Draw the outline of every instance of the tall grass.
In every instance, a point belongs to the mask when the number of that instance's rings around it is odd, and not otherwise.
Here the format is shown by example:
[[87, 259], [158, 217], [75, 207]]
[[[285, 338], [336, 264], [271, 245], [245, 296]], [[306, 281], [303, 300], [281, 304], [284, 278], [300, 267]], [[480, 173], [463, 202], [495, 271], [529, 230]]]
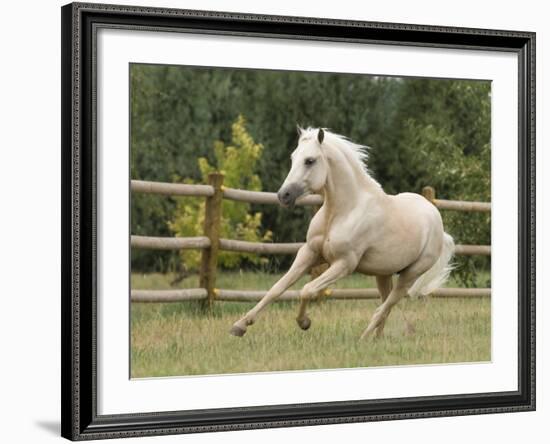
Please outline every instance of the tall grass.
[[[216, 302], [211, 314], [205, 314], [197, 302], [173, 303], [131, 304], [131, 377], [169, 376], [339, 368], [483, 361], [490, 361], [490, 320], [491, 304], [489, 299], [447, 299], [403, 300], [392, 312], [386, 324], [384, 337], [376, 341], [362, 342], [358, 339], [379, 302], [374, 300], [356, 301], [333, 301], [328, 298], [311, 304], [309, 312], [313, 324], [308, 331], [301, 331], [295, 323], [297, 302], [274, 303], [266, 309], [244, 337], [238, 338], [229, 335], [230, 325], [254, 305], [248, 303]], [[267, 289], [279, 276], [250, 272], [220, 273], [217, 280], [219, 288], [242, 289]], [[148, 275], [133, 274], [132, 288], [169, 288], [173, 276], [156, 274]], [[374, 279], [355, 275], [338, 283], [337, 287], [362, 288], [374, 286]], [[190, 277], [178, 285], [183, 288], [197, 286], [196, 277]]]

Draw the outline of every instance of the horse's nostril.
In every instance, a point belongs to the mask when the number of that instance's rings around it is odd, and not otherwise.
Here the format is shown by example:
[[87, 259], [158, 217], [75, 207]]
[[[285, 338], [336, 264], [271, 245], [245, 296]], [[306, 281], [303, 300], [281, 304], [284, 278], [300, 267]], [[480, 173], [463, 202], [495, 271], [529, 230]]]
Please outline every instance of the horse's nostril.
[[277, 195], [279, 199], [279, 200], [284, 201], [288, 200], [290, 196], [290, 192], [286, 191], [279, 191]]

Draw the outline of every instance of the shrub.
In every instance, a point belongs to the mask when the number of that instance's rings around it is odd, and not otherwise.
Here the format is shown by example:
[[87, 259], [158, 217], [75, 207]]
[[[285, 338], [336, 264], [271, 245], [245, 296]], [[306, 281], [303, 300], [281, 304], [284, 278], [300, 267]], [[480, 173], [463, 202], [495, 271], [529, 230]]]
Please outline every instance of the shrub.
[[[232, 126], [231, 144], [226, 145], [221, 141], [214, 142], [214, 155], [215, 165], [211, 165], [205, 157], [198, 158], [198, 165], [202, 178], [202, 182], [206, 183], [210, 172], [221, 172], [224, 176], [224, 186], [255, 191], [260, 191], [262, 187], [261, 180], [255, 171], [263, 150], [263, 146], [255, 142], [246, 129], [244, 116], [239, 116]], [[245, 203], [223, 200], [220, 237], [255, 242], [259, 242], [271, 240], [271, 231], [261, 231], [262, 212], [250, 213], [250, 204]], [[202, 198], [179, 198], [172, 222], [167, 223], [171, 231], [178, 237], [199, 236], [203, 234], [205, 203]], [[231, 252], [220, 252], [218, 259], [219, 266], [229, 269], [239, 267], [244, 260], [255, 264], [264, 263], [266, 259], [254, 254]], [[200, 252], [192, 250], [182, 250], [181, 258], [186, 269], [191, 270], [196, 269], [200, 263]], [[184, 183], [194, 183], [191, 179], [186, 179]]]

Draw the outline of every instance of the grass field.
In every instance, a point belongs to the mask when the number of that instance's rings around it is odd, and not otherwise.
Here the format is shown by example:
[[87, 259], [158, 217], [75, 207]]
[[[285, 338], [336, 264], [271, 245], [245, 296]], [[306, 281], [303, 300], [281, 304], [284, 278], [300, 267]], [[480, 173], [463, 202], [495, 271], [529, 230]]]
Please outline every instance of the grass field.
[[[314, 369], [486, 361], [491, 359], [490, 299], [427, 299], [418, 300], [402, 300], [387, 320], [384, 337], [374, 341], [362, 342], [358, 339], [379, 302], [374, 300], [354, 301], [332, 301], [328, 299], [311, 303], [309, 313], [312, 323], [311, 329], [304, 332], [294, 323], [298, 305], [295, 301], [274, 303], [266, 309], [244, 337], [237, 338], [228, 334], [231, 325], [254, 305], [249, 303], [216, 302], [212, 313], [207, 315], [202, 311], [198, 302], [172, 303], [133, 303], [131, 307], [131, 377], [173, 376]], [[217, 284], [220, 288], [237, 289], [266, 289], [278, 279], [277, 275], [248, 272], [218, 274]], [[132, 274], [132, 288], [157, 289], [169, 288], [174, 275], [150, 274]], [[375, 286], [374, 279], [355, 274], [339, 282], [337, 288], [363, 288]], [[181, 288], [198, 287], [197, 277], [192, 276], [177, 285]]]

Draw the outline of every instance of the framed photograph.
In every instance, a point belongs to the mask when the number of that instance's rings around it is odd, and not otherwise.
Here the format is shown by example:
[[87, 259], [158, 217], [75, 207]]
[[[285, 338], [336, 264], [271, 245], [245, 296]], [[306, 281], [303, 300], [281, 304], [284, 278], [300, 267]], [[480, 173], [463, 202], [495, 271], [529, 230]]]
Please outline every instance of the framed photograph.
[[73, 3], [62, 7], [62, 436], [77, 440], [524, 411], [535, 410], [535, 34], [527, 32], [107, 5]]

